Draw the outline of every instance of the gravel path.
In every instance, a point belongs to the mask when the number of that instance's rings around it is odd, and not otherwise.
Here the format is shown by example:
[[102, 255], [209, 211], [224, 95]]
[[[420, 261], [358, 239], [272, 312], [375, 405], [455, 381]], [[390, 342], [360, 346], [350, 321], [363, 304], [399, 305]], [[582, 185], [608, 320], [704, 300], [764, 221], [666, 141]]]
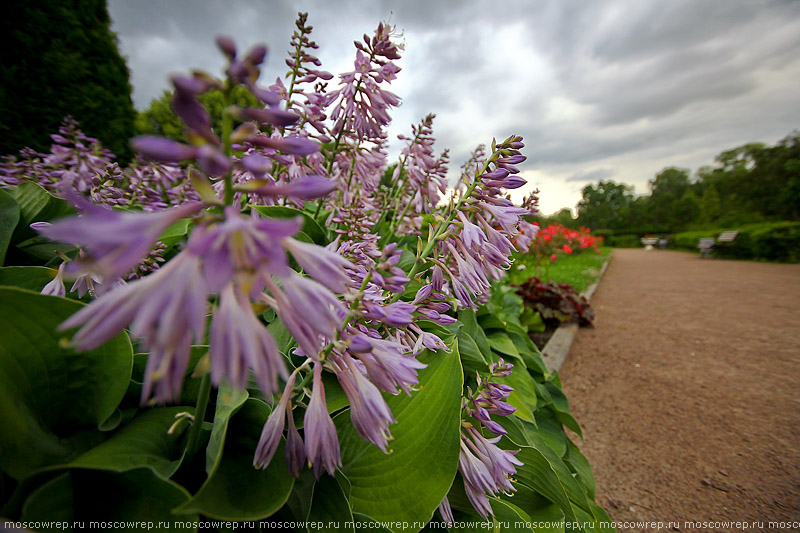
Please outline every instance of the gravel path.
[[[585, 440], [581, 448], [593, 466], [598, 488], [597, 500], [616, 521], [655, 520], [679, 522], [680, 531], [739, 531], [737, 527], [692, 526], [684, 521], [738, 521], [764, 522], [760, 530], [785, 530], [769, 526], [768, 521], [800, 521], [800, 266], [703, 259], [691, 253], [617, 249], [592, 301], [597, 316], [595, 329], [581, 329], [560, 374], [575, 417], [583, 427]], [[652, 528], [630, 527], [620, 530], [649, 532]]]

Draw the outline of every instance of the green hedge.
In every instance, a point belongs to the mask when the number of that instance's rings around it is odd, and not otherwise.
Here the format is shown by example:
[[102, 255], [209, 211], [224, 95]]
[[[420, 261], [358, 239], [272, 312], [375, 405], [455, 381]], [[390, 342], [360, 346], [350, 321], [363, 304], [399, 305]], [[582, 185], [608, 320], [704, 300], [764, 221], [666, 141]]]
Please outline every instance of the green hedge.
[[642, 246], [640, 239], [644, 234], [632, 233], [617, 234], [614, 230], [600, 229], [598, 230], [593, 230], [592, 234], [599, 237], [603, 237], [604, 241], [604, 245], [619, 248], [637, 248]]
[[724, 231], [736, 230], [740, 232], [732, 243], [719, 243], [715, 244], [713, 253], [715, 257], [738, 259], [759, 259], [783, 262], [800, 262], [800, 222], [778, 222], [753, 224], [735, 228], [702, 230], [679, 233], [672, 236], [669, 244], [669, 248], [697, 251], [697, 245], [700, 238], [716, 237]]

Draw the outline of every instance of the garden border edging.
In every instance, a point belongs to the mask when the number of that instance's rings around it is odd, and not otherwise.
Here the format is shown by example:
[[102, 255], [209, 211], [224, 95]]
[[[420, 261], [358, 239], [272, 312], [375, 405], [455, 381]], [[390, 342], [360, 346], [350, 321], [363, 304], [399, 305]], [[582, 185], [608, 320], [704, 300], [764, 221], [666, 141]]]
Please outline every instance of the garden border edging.
[[[560, 369], [567, 357], [571, 346], [578, 331], [579, 327], [577, 323], [569, 323], [561, 326], [557, 329], [541, 351], [546, 368], [552, 373]], [[603, 265], [596, 281], [581, 293], [588, 301], [592, 298], [613, 256], [613, 250], [609, 255], [608, 259]]]

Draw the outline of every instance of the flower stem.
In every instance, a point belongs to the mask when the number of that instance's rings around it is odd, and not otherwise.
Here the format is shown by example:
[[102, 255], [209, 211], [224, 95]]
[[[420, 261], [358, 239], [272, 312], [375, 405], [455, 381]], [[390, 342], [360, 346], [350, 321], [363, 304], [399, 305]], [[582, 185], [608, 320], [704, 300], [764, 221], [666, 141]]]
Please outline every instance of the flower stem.
[[[233, 127], [232, 116], [226, 111], [232, 104], [232, 92], [233, 86], [230, 79], [226, 80], [223, 92], [223, 110], [224, 108], [223, 117], [222, 130], [223, 150], [226, 157], [230, 158], [233, 154], [231, 138]], [[225, 205], [232, 205], [234, 198], [233, 180], [231, 169], [224, 178], [224, 201]]]
[[194, 418], [189, 435], [186, 448], [186, 455], [189, 460], [198, 452], [200, 436], [210, 396], [211, 388], [211, 380], [210, 373], [206, 373], [203, 377], [201, 382], [194, 414]]

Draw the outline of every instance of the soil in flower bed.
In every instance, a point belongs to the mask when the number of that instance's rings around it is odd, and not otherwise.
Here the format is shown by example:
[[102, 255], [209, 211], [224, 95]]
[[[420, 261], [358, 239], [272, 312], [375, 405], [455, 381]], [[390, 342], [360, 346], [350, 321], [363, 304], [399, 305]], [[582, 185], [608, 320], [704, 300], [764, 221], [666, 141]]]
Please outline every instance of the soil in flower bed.
[[[597, 482], [597, 501], [615, 520], [631, 522], [646, 520], [681, 521], [679, 531], [709, 531], [701, 526], [686, 526], [682, 521], [761, 521], [764, 527], [750, 526], [751, 530], [768, 530], [767, 521], [797, 520], [800, 515], [800, 408], [800, 266], [704, 259], [683, 252], [618, 249], [592, 301], [596, 314], [595, 327], [580, 330], [560, 374], [574, 415], [583, 428], [585, 440], [580, 447], [592, 465]], [[732, 527], [713, 531], [739, 531]]]
[[546, 329], [542, 332], [529, 332], [529, 336], [537, 347], [541, 351], [562, 323], [558, 322], [557, 320], [553, 321], [549, 320], [545, 322]]

